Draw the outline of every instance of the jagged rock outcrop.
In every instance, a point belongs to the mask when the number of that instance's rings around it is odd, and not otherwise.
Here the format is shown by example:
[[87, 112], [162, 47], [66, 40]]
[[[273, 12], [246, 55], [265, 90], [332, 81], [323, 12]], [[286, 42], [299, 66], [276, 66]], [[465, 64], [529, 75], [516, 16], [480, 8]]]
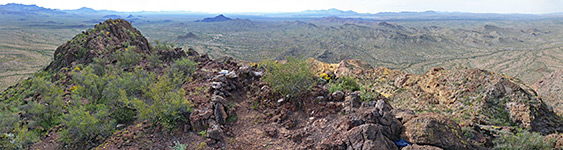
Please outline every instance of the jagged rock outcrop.
[[92, 62], [94, 58], [102, 58], [106, 55], [119, 50], [125, 51], [125, 48], [133, 49], [137, 52], [142, 53], [151, 53], [151, 48], [147, 39], [136, 29], [128, 22], [122, 19], [114, 19], [116, 20], [109, 19], [95, 26], [94, 29], [90, 29], [77, 35], [67, 42], [57, 48], [54, 54], [54, 59], [45, 70], [57, 71], [64, 67], [69, 67], [75, 64], [88, 64]]
[[[343, 109], [342, 111], [348, 112], [347, 115], [330, 115], [311, 122], [306, 125], [301, 129], [290, 135], [299, 137], [299, 139], [308, 139], [301, 143], [304, 149], [362, 149], [366, 150], [373, 149], [385, 149], [394, 150], [398, 149], [397, 145], [392, 141], [398, 140], [403, 129], [402, 125], [391, 112], [392, 107], [386, 103], [387, 99], [383, 98], [377, 100], [373, 100], [369, 102], [362, 102], [360, 105]], [[345, 101], [343, 102], [335, 102], [339, 105], [351, 105]]]
[[362, 74], [369, 70], [373, 69], [374, 68], [370, 65], [360, 60], [343, 60], [338, 64], [338, 68], [336, 70], [336, 75], [340, 77], [341, 76], [354, 76], [354, 77], [360, 74]]

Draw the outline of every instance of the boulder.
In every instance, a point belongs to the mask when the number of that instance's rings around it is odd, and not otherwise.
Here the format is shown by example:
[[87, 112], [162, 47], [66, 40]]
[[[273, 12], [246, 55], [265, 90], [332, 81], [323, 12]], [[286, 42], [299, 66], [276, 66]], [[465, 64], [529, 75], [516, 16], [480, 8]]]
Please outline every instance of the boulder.
[[214, 112], [208, 109], [204, 110], [200, 110], [196, 109], [191, 114], [189, 119], [190, 121], [191, 126], [194, 132], [195, 131], [201, 131], [206, 129], [208, 125], [207, 121], [213, 113]]
[[344, 97], [344, 92], [340, 91], [336, 91], [332, 93], [331, 96], [333, 99], [333, 101], [341, 101]]
[[381, 125], [375, 124], [365, 124], [358, 126], [351, 129], [346, 132], [335, 137], [324, 139], [315, 149], [355, 149], [370, 150], [374, 149], [383, 150], [397, 150], [398, 148], [392, 141], [383, 135], [382, 131], [383, 129]]
[[226, 123], [226, 118], [228, 117], [223, 105], [219, 103], [215, 103], [214, 110], [215, 120], [221, 125], [227, 124]]
[[223, 131], [220, 127], [219, 125], [215, 124], [213, 125], [208, 129], [207, 130], [207, 134], [208, 138], [209, 138], [220, 141], [221, 139], [222, 141]]
[[406, 123], [402, 121], [406, 121], [413, 117], [415, 117], [415, 112], [413, 110], [400, 108], [398, 109], [393, 109], [391, 112], [395, 117], [397, 119], [403, 123]]
[[383, 135], [392, 140], [398, 140], [403, 129], [403, 128], [400, 122], [391, 113], [387, 111], [382, 114], [379, 113], [379, 109], [374, 107], [371, 108], [359, 109], [357, 114], [352, 114], [348, 117], [351, 122], [350, 127], [353, 127], [358, 125], [359, 124], [369, 123], [373, 124], [377, 124], [382, 126], [381, 133], [382, 131]]
[[353, 108], [356, 108], [361, 106], [361, 100], [359, 94], [360, 93], [353, 92], [355, 93], [350, 93], [349, 95], [345, 97], [345, 104], [346, 104]]
[[227, 103], [224, 97], [216, 95], [212, 95], [212, 99], [211, 99], [213, 103], [219, 103], [223, 105], [224, 106], [226, 106]]
[[443, 115], [436, 113], [425, 113], [417, 115], [418, 116], [407, 121], [404, 125], [405, 129], [404, 134], [404, 139], [413, 143], [424, 145], [432, 145], [437, 146], [444, 149], [474, 149], [469, 145], [463, 143], [470, 143], [461, 139], [462, 133], [460, 126], [456, 123]]
[[238, 76], [236, 72], [234, 71], [232, 71], [226, 74], [226, 76], [227, 78], [232, 79], [239, 77]]

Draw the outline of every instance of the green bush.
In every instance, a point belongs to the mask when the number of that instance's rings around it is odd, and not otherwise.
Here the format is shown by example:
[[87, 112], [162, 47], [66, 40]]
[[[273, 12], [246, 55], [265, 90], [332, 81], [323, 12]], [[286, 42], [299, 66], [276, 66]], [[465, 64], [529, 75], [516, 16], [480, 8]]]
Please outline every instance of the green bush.
[[368, 102], [372, 100], [376, 100], [377, 98], [380, 94], [373, 90], [372, 86], [368, 85], [364, 85], [360, 86], [360, 98], [362, 102], [364, 101], [368, 101]]
[[87, 107], [83, 106], [75, 106], [70, 109], [68, 114], [64, 114], [63, 117], [62, 123], [65, 127], [61, 134], [62, 140], [64, 143], [68, 144], [69, 148], [80, 149], [88, 149], [102, 142], [106, 138], [110, 136], [116, 124], [115, 121], [109, 121], [107, 120], [109, 113], [109, 108], [102, 104], [97, 105], [90, 105], [90, 109], [95, 108], [96, 112], [89, 111]]
[[157, 83], [149, 86], [149, 91], [145, 91], [145, 101], [135, 98], [125, 103], [133, 105], [138, 112], [141, 119], [147, 119], [168, 128], [172, 128], [179, 122], [183, 122], [188, 120], [185, 118], [185, 114], [191, 112], [192, 106], [191, 102], [184, 98], [186, 94], [183, 88], [176, 89], [172, 84], [171, 80], [166, 76], [160, 76]]
[[[63, 90], [57, 85], [51, 82], [50, 74], [46, 72], [39, 72], [23, 82], [19, 85], [9, 89], [2, 93], [1, 97], [8, 96], [10, 97], [6, 99], [0, 100], [0, 149], [26, 149], [32, 143], [38, 140], [40, 135], [51, 127], [59, 123], [62, 113], [64, 104], [62, 100]], [[21, 119], [25, 115], [27, 119]], [[31, 101], [27, 100], [28, 98], [32, 98]]]
[[197, 70], [198, 63], [195, 62], [188, 58], [180, 58], [182, 59], [175, 60], [171, 67], [171, 72], [178, 72], [182, 73], [182, 78], [189, 77]]
[[122, 107], [117, 107], [116, 110], [111, 113], [110, 117], [114, 119], [120, 124], [128, 123], [135, 120], [136, 114], [137, 112], [133, 109], [127, 106], [120, 106]]
[[112, 56], [115, 56], [117, 60], [118, 66], [122, 67], [129, 68], [137, 64], [143, 59], [143, 55], [140, 53], [135, 52], [137, 48], [135, 46], [125, 47], [125, 51], [121, 52], [122, 51], [118, 51]]
[[475, 137], [474, 132], [473, 134], [473, 129], [470, 127], [462, 127], [462, 132], [463, 134], [466, 138], [471, 139]]
[[18, 112], [13, 112], [9, 110], [4, 109], [2, 108], [10, 107], [12, 107], [3, 103], [0, 103], [0, 134], [12, 132], [15, 128], [15, 126], [19, 120], [19, 117]]
[[[108, 80], [109, 80], [110, 76], [104, 75], [100, 76], [94, 73], [94, 68], [93, 70], [92, 65], [88, 65], [88, 66], [80, 71], [81, 70], [74, 69], [73, 80], [74, 82], [77, 86], [76, 94], [80, 95], [85, 98], [93, 102], [96, 102], [101, 99], [103, 95], [103, 91]], [[115, 76], [111, 76], [112, 79]]]
[[356, 91], [360, 90], [360, 87], [357, 82], [355, 78], [351, 77], [340, 77], [339, 79], [335, 81], [333, 80], [329, 81], [328, 88], [329, 92], [341, 91], [348, 90], [352, 91]]
[[492, 149], [499, 150], [549, 150], [553, 148], [554, 141], [550, 141], [546, 142], [544, 141], [544, 137], [537, 133], [531, 132], [525, 130], [519, 129], [518, 128], [516, 134], [507, 133], [499, 138], [493, 141], [495, 145]]
[[47, 130], [52, 127], [59, 124], [60, 122], [60, 117], [62, 116], [64, 107], [64, 103], [62, 99], [62, 96], [46, 96], [44, 97], [44, 101], [43, 103], [39, 103], [34, 101], [30, 103], [31, 107], [31, 109], [27, 111], [31, 115], [33, 122], [30, 124], [36, 127], [41, 126], [43, 130]]
[[172, 43], [162, 42], [161, 42], [157, 40], [155, 40], [153, 46], [154, 44], [153, 49], [158, 50], [173, 50], [176, 45]]
[[174, 143], [174, 146], [170, 146], [168, 147], [172, 150], [185, 150], [188, 145], [186, 144], [181, 144], [180, 142], [176, 141], [172, 142]]
[[302, 93], [309, 90], [316, 82], [315, 78], [315, 74], [312, 69], [312, 65], [304, 59], [300, 58], [292, 57], [287, 57], [287, 63], [277, 63], [277, 61], [265, 61], [263, 66], [266, 70], [266, 72], [262, 79], [264, 81], [276, 92], [281, 94], [285, 96], [298, 96]]
[[35, 142], [39, 141], [39, 136], [34, 132], [28, 130], [28, 129], [25, 125], [23, 126], [17, 125], [12, 131], [11, 133], [5, 133], [1, 135], [0, 136], [0, 149], [28, 149], [28, 146]]

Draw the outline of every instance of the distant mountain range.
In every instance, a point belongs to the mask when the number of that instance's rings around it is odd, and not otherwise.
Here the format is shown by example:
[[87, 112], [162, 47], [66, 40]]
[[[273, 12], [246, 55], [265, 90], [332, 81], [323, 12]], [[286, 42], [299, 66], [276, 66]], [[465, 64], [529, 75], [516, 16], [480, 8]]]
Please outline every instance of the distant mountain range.
[[[438, 12], [434, 11], [414, 12], [382, 12], [373, 14], [371, 13], [359, 13], [351, 10], [345, 11], [333, 8], [326, 10], [308, 10], [300, 12], [278, 13], [233, 13], [228, 15], [246, 16], [250, 18], [254, 17], [271, 18], [322, 18], [329, 17], [352, 18], [361, 18], [374, 21], [387, 21], [394, 20], [398, 21], [405, 20], [506, 20], [529, 19], [537, 19], [555, 17], [563, 17], [563, 13], [556, 13], [539, 15], [527, 14], [506, 14], [484, 13], [451, 12]], [[0, 5], [0, 14], [30, 15], [47, 14], [57, 15], [62, 14], [92, 14], [115, 15], [120, 15], [125, 16], [133, 14], [181, 14], [186, 15], [197, 14], [201, 15], [206, 13], [199, 13], [184, 11], [133, 12], [123, 12], [104, 10], [97, 10], [90, 8], [84, 7], [72, 10], [64, 10], [44, 8], [34, 5], [29, 5], [11, 3], [3, 5]]]
[[222, 14], [221, 14], [217, 16], [212, 18], [205, 18], [202, 20], [198, 20], [195, 22], [222, 22], [232, 20], [231, 18], [226, 17]]
[[0, 5], [0, 14], [5, 14], [24, 15], [30, 15], [49, 14], [65, 14], [65, 12], [58, 10], [54, 9], [50, 9], [33, 5], [25, 5], [21, 4], [9, 3], [10, 4]]

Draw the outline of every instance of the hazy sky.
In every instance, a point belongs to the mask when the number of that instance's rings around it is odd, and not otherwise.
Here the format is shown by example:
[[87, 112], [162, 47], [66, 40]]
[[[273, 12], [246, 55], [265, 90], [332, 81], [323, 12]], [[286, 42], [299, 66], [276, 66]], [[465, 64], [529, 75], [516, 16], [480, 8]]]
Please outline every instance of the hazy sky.
[[428, 10], [443, 11], [447, 11], [495, 13], [544, 13], [563, 12], [563, 0], [0, 0], [0, 4], [12, 3], [33, 4], [43, 7], [61, 9], [76, 9], [82, 7], [88, 7], [96, 9], [114, 10], [121, 11], [148, 11], [179, 10], [216, 13], [241, 12], [294, 12], [306, 10], [316, 10], [334, 8], [345, 10], [351, 10], [365, 13], [412, 11], [424, 11]]

